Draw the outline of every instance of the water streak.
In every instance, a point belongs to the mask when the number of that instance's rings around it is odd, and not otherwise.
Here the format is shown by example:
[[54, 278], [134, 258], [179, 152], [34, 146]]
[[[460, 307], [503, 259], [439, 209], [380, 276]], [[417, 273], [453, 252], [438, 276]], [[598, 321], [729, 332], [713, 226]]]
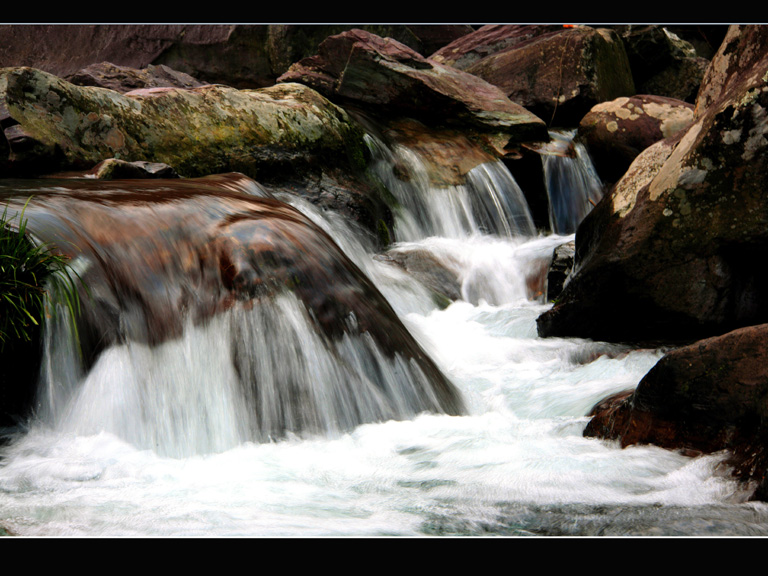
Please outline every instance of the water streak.
[[373, 156], [372, 168], [398, 202], [399, 206], [395, 211], [396, 221], [395, 237], [399, 241], [412, 241], [434, 236], [450, 238], [467, 238], [474, 235], [487, 234], [505, 237], [530, 236], [535, 234], [535, 229], [528, 205], [521, 190], [507, 168], [499, 161], [483, 163], [468, 171], [464, 184], [440, 187], [435, 186], [431, 181], [423, 159], [416, 151], [401, 145], [388, 146], [380, 140], [372, 136], [366, 137]]
[[550, 228], [555, 234], [570, 234], [575, 232], [579, 224], [603, 196], [602, 183], [583, 144], [574, 141], [576, 130], [565, 132], [551, 131], [550, 135], [554, 142], [553, 146], [559, 150], [557, 153], [542, 153], [546, 188], [549, 199]]

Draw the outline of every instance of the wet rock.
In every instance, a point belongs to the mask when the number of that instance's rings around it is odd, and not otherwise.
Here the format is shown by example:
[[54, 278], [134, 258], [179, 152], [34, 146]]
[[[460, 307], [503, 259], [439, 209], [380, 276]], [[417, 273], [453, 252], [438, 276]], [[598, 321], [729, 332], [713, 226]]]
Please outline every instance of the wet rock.
[[596, 105], [584, 117], [580, 122], [577, 136], [587, 147], [596, 169], [602, 179], [606, 182], [616, 182], [621, 177], [638, 154], [657, 141], [667, 138], [688, 127], [693, 121], [693, 105], [674, 99], [651, 95], [637, 95], [630, 97], [623, 97]]
[[651, 444], [693, 455], [728, 450], [730, 454], [728, 460], [738, 478], [755, 486], [764, 482], [768, 468], [768, 455], [765, 450], [768, 432], [765, 426], [768, 391], [768, 325], [763, 324], [740, 329], [668, 352], [641, 381], [635, 390], [617, 394], [599, 403], [592, 412], [593, 417], [585, 429], [585, 436], [618, 440], [623, 447], [634, 444]]
[[[768, 257], [768, 210], [762, 184], [768, 176], [768, 127], [765, 110], [768, 105], [768, 59], [760, 49], [768, 31], [758, 25], [741, 31], [739, 49], [751, 66], [719, 77], [729, 86], [724, 91], [705, 86], [704, 95], [720, 93], [720, 98], [703, 109], [699, 105], [697, 118], [689, 129], [645, 149], [614, 188], [583, 221], [576, 235], [576, 260], [573, 274], [557, 305], [538, 319], [539, 333], [544, 336], [580, 336], [609, 341], [694, 340], [768, 320], [768, 306], [763, 296], [768, 288], [768, 272], [753, 263]], [[726, 43], [711, 65], [717, 70], [728, 68], [721, 60], [734, 58], [733, 46]]]
[[514, 102], [524, 107], [546, 121], [548, 125], [566, 127], [573, 126], [597, 103], [623, 96], [632, 96], [635, 91], [628, 60], [620, 38], [615, 31], [581, 26], [569, 28], [553, 26], [492, 25], [480, 28], [474, 33], [440, 50], [435, 56], [436, 61], [450, 63], [497, 86]]
[[519, 148], [516, 154], [507, 154], [502, 160], [524, 193], [531, 215], [536, 230], [545, 233], [551, 232], [550, 213], [550, 203], [545, 181], [543, 158], [536, 146], [530, 147], [524, 145]]
[[383, 38], [358, 29], [327, 38], [320, 46], [316, 55], [297, 62], [277, 82], [299, 82], [309, 85], [333, 101], [359, 107], [370, 113], [410, 117], [431, 125], [469, 126], [489, 132], [499, 132], [507, 135], [507, 140], [547, 139], [545, 124], [528, 111], [510, 101], [498, 88], [474, 76], [425, 58], [413, 50], [391, 38]]
[[386, 248], [392, 240], [392, 231], [394, 224], [392, 212], [386, 200], [387, 193], [378, 183], [365, 178], [356, 178], [339, 171], [329, 174], [320, 170], [306, 170], [301, 173], [262, 175], [260, 184], [275, 195], [285, 193], [300, 197], [325, 210], [329, 210], [339, 214], [350, 221], [359, 224], [362, 232], [368, 232], [375, 246], [382, 249]]
[[552, 301], [558, 298], [572, 270], [573, 266], [575, 251], [575, 242], [571, 241], [563, 244], [554, 249], [551, 265], [550, 263], [547, 274], [547, 301]]
[[[85, 172], [102, 161], [113, 160], [100, 168], [105, 177], [121, 162], [170, 165], [180, 177], [192, 177], [236, 170], [277, 189], [293, 190], [326, 207], [340, 210], [377, 236], [382, 223], [391, 227], [391, 213], [379, 195], [380, 190], [365, 174], [368, 153], [361, 127], [342, 110], [305, 85], [287, 83], [258, 90], [240, 90], [215, 84], [191, 89], [167, 88], [137, 89], [125, 94], [100, 88], [76, 86], [54, 76], [31, 68], [10, 68], [0, 72], [0, 122], [4, 137], [0, 137], [0, 175], [41, 175], [65, 172]], [[124, 174], [128, 165], [119, 164]]]
[[379, 258], [384, 261], [394, 263], [436, 294], [440, 300], [456, 301], [462, 299], [462, 281], [460, 271], [460, 263], [446, 262], [438, 257], [428, 249], [416, 246], [412, 247], [399, 246], [389, 250]]
[[[231, 310], [255, 310], [255, 321], [274, 322], [280, 313], [273, 303], [285, 296], [300, 304], [304, 321], [310, 324], [331, 356], [344, 357], [342, 385], [364, 387], [379, 398], [374, 409], [348, 415], [351, 426], [381, 418], [403, 418], [424, 411], [458, 414], [464, 410], [460, 394], [408, 332], [385, 298], [324, 231], [297, 210], [279, 201], [243, 175], [232, 174], [198, 179], [156, 180], [123, 180], [117, 187], [100, 180], [57, 180], [27, 181], [26, 188], [7, 181], [1, 191], [13, 210], [20, 211], [31, 194], [26, 210], [31, 233], [77, 260], [84, 287], [78, 331], [86, 371], [110, 345], [133, 341], [153, 347], [180, 337], [189, 324], [202, 325]], [[299, 415], [308, 409], [290, 389], [312, 389], [299, 368], [285, 377], [282, 410], [296, 414], [264, 425], [264, 437], [274, 437], [287, 429], [295, 432], [314, 431], [310, 422], [305, 429]], [[238, 324], [234, 328], [235, 355], [232, 360], [244, 385], [259, 396], [259, 358], [253, 359], [254, 351], [241, 348], [257, 336]], [[409, 390], [408, 408], [403, 410], [394, 397], [392, 377]], [[377, 370], [385, 361], [397, 366], [385, 375]], [[279, 324], [270, 327], [276, 332], [290, 328]], [[271, 349], [293, 354], [275, 345]], [[283, 367], [286, 358], [275, 359]]]
[[[466, 174], [481, 164], [496, 161], [504, 148], [500, 146], [494, 149], [487, 140], [479, 142], [474, 138], [472, 133], [464, 130], [431, 128], [413, 119], [404, 118], [388, 122], [384, 128], [377, 126], [376, 133], [390, 146], [403, 146], [416, 153], [423, 163], [431, 186], [441, 188], [466, 184]], [[398, 167], [399, 175], [406, 181], [414, 177], [405, 167]]]

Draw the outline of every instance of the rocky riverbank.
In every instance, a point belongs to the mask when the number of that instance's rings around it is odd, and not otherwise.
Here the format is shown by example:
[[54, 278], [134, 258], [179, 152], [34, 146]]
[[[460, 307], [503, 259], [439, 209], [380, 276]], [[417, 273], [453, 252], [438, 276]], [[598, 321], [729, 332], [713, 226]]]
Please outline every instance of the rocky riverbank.
[[[413, 27], [187, 26], [0, 26], [0, 178], [67, 176], [114, 177], [115, 163], [162, 164], [182, 179], [235, 171], [253, 179], [270, 192], [290, 192], [353, 219], [366, 229], [382, 249], [397, 238], [392, 215], [399, 206], [382, 182], [372, 175], [364, 133], [432, 151], [431, 178], [444, 183], [461, 182], [472, 169], [487, 161], [503, 161], [519, 182], [542, 182], [541, 152], [552, 128], [573, 129], [589, 150], [605, 185], [603, 197], [577, 229], [572, 268], [552, 308], [538, 319], [540, 336], [572, 336], [627, 343], [652, 342], [676, 348], [632, 391], [600, 408], [587, 434], [690, 451], [733, 451], [734, 472], [755, 488], [756, 498], [765, 498], [764, 374], [759, 368], [764, 325], [768, 324], [768, 277], [759, 262], [768, 254], [768, 207], [761, 187], [767, 176], [768, 34], [764, 26], [696, 27], [626, 26], [492, 26]], [[717, 429], [704, 432], [689, 422], [718, 422]], [[547, 206], [540, 192], [528, 204]], [[456, 288], [441, 291], [444, 297], [457, 298]], [[452, 142], [450, 154], [439, 143]]]

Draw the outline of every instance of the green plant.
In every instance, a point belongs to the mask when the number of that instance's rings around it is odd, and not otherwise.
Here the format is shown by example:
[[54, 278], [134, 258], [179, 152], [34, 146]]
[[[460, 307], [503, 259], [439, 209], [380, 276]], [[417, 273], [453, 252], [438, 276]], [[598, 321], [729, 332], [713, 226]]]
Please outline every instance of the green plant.
[[[79, 312], [79, 294], [75, 280], [80, 278], [68, 265], [69, 257], [55, 252], [49, 245], [37, 243], [27, 235], [27, 221], [24, 217], [26, 204], [21, 213], [9, 218], [7, 205], [0, 217], [0, 353], [11, 338], [29, 342], [47, 314], [53, 314], [57, 303], [63, 304], [65, 308], [74, 319]], [[13, 222], [17, 217], [19, 222], [14, 226]]]

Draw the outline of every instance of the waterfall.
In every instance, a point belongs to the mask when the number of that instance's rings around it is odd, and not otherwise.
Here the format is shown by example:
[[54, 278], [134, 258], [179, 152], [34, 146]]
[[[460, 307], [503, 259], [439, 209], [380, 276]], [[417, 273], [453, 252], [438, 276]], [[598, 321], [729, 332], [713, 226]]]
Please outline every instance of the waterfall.
[[523, 192], [502, 162], [496, 161], [480, 164], [467, 172], [464, 184], [437, 186], [432, 183], [423, 158], [414, 150], [402, 145], [387, 145], [379, 139], [369, 134], [366, 139], [373, 156], [372, 170], [376, 173], [399, 204], [395, 210], [396, 224], [395, 234], [398, 241], [411, 241], [433, 236], [452, 238], [465, 238], [475, 235], [496, 235], [504, 237], [531, 236], [535, 233], [532, 217]]
[[583, 144], [574, 141], [576, 130], [570, 131], [551, 131], [552, 144], [541, 149], [545, 180], [545, 185], [549, 200], [550, 227], [553, 232], [559, 234], [570, 234], [575, 232], [579, 224], [602, 197], [602, 183]]
[[[554, 247], [574, 237], [557, 224], [550, 234], [536, 235], [516, 184], [503, 167], [490, 162], [467, 172], [463, 185], [435, 187], [424, 169], [424, 158], [405, 147], [389, 149], [371, 138], [377, 173], [396, 199], [396, 243], [382, 255], [347, 220], [296, 197], [273, 197], [252, 181], [232, 174], [197, 180], [114, 183], [83, 180], [0, 181], [0, 198], [18, 211], [31, 196], [26, 214], [35, 237], [70, 251], [73, 266], [89, 286], [76, 336], [67, 315], [56, 314], [46, 326], [40, 395], [36, 414], [0, 452], [0, 529], [27, 536], [315, 536], [768, 535], [768, 505], [746, 502], [739, 486], [721, 473], [723, 454], [695, 458], [651, 446], [627, 447], [582, 436], [589, 410], [606, 396], [635, 387], [664, 352], [575, 338], [538, 338], [535, 319], [549, 307], [542, 295], [542, 279]], [[550, 177], [552, 197], [565, 192], [595, 200], [592, 184], [557, 185]]]
[[424, 411], [460, 412], [461, 399], [403, 327], [382, 295], [319, 227], [286, 204], [279, 203], [252, 182], [234, 174], [213, 179], [168, 181], [161, 184], [60, 183], [54, 189], [37, 189], [25, 209], [30, 231], [40, 240], [61, 245], [77, 256], [72, 264], [89, 290], [81, 295], [84, 311], [76, 328], [68, 315], [58, 313], [46, 329], [39, 417], [63, 432], [77, 434], [111, 433], [136, 446], [177, 457], [220, 452], [249, 441], [264, 442], [291, 435], [334, 434], [367, 422], [411, 418]]

